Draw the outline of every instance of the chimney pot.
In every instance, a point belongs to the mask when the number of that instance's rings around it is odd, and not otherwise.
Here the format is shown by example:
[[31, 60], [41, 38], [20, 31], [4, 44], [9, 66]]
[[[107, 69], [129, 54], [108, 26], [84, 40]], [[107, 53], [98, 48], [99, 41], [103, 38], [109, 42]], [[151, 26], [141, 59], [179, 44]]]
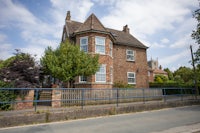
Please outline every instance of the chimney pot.
[[70, 21], [71, 19], [70, 11], [67, 11], [66, 21]]
[[124, 32], [129, 34], [129, 30], [128, 25], [124, 25], [126, 26], [123, 26], [123, 30]]

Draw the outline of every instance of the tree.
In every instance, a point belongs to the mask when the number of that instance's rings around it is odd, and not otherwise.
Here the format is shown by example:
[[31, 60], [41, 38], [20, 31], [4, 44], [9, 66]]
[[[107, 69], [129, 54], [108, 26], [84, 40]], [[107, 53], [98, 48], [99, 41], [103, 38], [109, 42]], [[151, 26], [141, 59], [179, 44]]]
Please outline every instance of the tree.
[[196, 30], [193, 31], [191, 35], [194, 40], [196, 40], [196, 42], [199, 46], [196, 52], [194, 53], [195, 57], [194, 61], [197, 63], [200, 63], [200, 9], [198, 9], [194, 11], [193, 16], [197, 21], [197, 23]]
[[168, 77], [170, 81], [171, 79], [173, 81], [174, 80], [173, 73], [168, 69], [170, 68], [165, 68], [164, 71], [168, 73]]
[[168, 80], [168, 78], [166, 76], [162, 75], [155, 75], [155, 77], [154, 81], [158, 83], [161, 83], [169, 81]]
[[[180, 76], [181, 79], [186, 83], [193, 82], [193, 72], [191, 68], [187, 67], [183, 66], [185, 67], [179, 67], [179, 69], [177, 69], [174, 73], [174, 75], [175, 77]], [[176, 77], [175, 80], [177, 79]]]
[[41, 59], [41, 64], [45, 73], [51, 75], [56, 78], [62, 81], [67, 82], [68, 82], [68, 87], [72, 87], [72, 85], [75, 79], [75, 77], [83, 75], [86, 76], [88, 76], [96, 73], [96, 72], [99, 68], [99, 64], [98, 62], [99, 56], [85, 53], [82, 51], [80, 51], [80, 49], [78, 46], [71, 43], [67, 40], [66, 41], [61, 43], [58, 48], [54, 50], [50, 47], [46, 48], [44, 56]]
[[20, 88], [26, 88], [24, 87], [32, 88], [39, 87], [39, 66], [36, 65], [35, 60], [30, 54], [19, 52], [21, 51], [17, 51], [16, 55], [6, 60], [1, 63], [0, 74], [0, 80], [5, 81], [3, 82], [8, 82], [13, 84], [13, 87]]

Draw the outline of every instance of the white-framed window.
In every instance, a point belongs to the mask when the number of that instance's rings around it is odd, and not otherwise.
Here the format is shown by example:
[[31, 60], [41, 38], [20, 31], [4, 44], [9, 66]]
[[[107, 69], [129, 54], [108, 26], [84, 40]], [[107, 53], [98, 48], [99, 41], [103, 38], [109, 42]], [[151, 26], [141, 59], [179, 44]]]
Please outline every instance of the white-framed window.
[[105, 54], [105, 37], [101, 37], [97, 36], [95, 38], [95, 53], [104, 54]]
[[135, 61], [134, 51], [132, 50], [128, 50], [127, 48], [126, 53], [126, 57], [127, 61]]
[[127, 72], [128, 85], [129, 84], [135, 84], [136, 82], [136, 77], [135, 72]]
[[84, 83], [82, 82], [87, 82], [87, 76], [82, 76], [84, 75], [80, 76], [79, 77], [79, 82]]
[[80, 37], [80, 50], [85, 51], [83, 52], [88, 52], [88, 37]]
[[113, 44], [111, 40], [110, 42], [110, 52], [109, 53], [112, 58], [113, 51], [112, 53], [113, 49]]
[[106, 82], [106, 65], [101, 65], [98, 71], [96, 72], [95, 77], [95, 81], [98, 82]]

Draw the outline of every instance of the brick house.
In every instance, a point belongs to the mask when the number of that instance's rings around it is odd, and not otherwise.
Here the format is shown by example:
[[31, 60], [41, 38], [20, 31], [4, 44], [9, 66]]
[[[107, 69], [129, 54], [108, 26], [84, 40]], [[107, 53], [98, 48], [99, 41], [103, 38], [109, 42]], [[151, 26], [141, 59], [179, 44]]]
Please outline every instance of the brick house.
[[124, 26], [122, 31], [120, 31], [104, 27], [97, 17], [92, 13], [83, 23], [71, 20], [70, 11], [68, 11], [66, 16], [65, 23], [63, 28], [62, 41], [68, 39], [74, 42], [75, 44], [80, 45], [80, 49], [87, 53], [94, 54], [100, 54], [99, 58], [100, 68], [98, 72], [94, 75], [88, 77], [82, 76], [77, 77], [75, 83], [75, 87], [80, 88], [112, 88], [114, 83], [121, 82], [127, 84], [133, 84], [137, 88], [148, 88], [148, 70], [146, 50], [148, 48], [129, 33], [129, 29], [127, 25]]
[[154, 82], [154, 79], [156, 75], [163, 75], [167, 77], [168, 77], [168, 73], [163, 70], [162, 71], [162, 67], [161, 64], [158, 68], [158, 60], [154, 60], [152, 58], [149, 62], [148, 60], [148, 70], [149, 82]]

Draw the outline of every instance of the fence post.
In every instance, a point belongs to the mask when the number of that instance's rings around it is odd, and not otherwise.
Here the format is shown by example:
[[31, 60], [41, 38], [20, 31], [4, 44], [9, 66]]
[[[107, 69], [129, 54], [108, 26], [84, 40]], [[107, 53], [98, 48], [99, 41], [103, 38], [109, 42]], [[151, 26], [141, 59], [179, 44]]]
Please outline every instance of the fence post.
[[84, 102], [84, 89], [82, 87], [81, 92], [81, 104], [83, 110]]
[[143, 104], [145, 104], [145, 92], [144, 88], [142, 89], [143, 93]]
[[37, 88], [35, 92], [36, 92], [35, 103], [34, 101], [35, 109], [35, 113], [37, 110], [37, 108], [38, 96], [39, 89]]
[[166, 92], [165, 88], [163, 88], [164, 96], [164, 102], [166, 102]]
[[181, 86], [181, 101], [183, 101], [183, 88]]
[[118, 108], [119, 98], [119, 88], [117, 88], [117, 106]]

